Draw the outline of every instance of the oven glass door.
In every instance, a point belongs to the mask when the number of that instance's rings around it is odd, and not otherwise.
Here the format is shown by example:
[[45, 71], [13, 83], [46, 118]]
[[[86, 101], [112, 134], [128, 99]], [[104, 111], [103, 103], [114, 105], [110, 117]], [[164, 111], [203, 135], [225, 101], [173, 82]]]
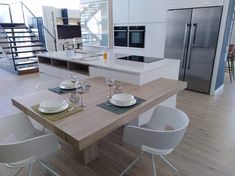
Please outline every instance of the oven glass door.
[[127, 39], [127, 31], [123, 30], [118, 31], [117, 29], [115, 32], [114, 30], [114, 45], [116, 46], [120, 46], [127, 47], [127, 42], [128, 44]]
[[145, 32], [143, 31], [130, 31], [129, 34], [129, 47], [133, 47], [144, 48], [145, 38]]

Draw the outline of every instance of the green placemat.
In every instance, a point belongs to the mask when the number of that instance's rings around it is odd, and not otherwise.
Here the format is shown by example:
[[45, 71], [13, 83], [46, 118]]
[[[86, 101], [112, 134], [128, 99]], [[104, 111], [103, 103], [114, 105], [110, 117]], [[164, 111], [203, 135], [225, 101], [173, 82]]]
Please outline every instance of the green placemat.
[[[83, 109], [80, 108], [75, 105], [70, 104], [68, 108], [65, 110], [61, 112], [57, 113], [49, 114], [43, 113], [38, 110], [39, 104], [37, 105], [32, 106], [32, 109], [37, 113], [41, 115], [42, 117], [47, 119], [51, 121], [57, 121], [72, 115], [77, 113], [83, 110]], [[71, 109], [72, 108], [74, 109]]]

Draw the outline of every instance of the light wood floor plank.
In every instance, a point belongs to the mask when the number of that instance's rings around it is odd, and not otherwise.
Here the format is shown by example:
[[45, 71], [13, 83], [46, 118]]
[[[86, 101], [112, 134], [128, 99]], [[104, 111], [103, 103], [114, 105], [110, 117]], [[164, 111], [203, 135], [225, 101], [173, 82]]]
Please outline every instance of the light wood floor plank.
[[[226, 77], [224, 89], [215, 96], [210, 96], [188, 91], [184, 91], [180, 93], [177, 99], [177, 106], [188, 114], [190, 118], [190, 124], [182, 143], [178, 146], [174, 152], [167, 157], [178, 169], [181, 176], [234, 176], [235, 170], [234, 165], [235, 161], [235, 82], [230, 84], [229, 79]], [[101, 140], [99, 143], [100, 150], [98, 159], [92, 162], [88, 166], [84, 166], [77, 162], [73, 155], [73, 148], [64, 142], [61, 151], [46, 158], [50, 166], [63, 176], [118, 176], [123, 169], [135, 158], [139, 151], [122, 142], [122, 129], [118, 129], [113, 133]], [[54, 78], [43, 75], [35, 74], [19, 76], [12, 74], [0, 69], [0, 116], [10, 114], [18, 110], [11, 105], [10, 98], [15, 96], [34, 91], [34, 87], [37, 82]], [[149, 156], [145, 156], [144, 161], [140, 161], [129, 173], [130, 176], [151, 176], [152, 172], [151, 164]], [[157, 160], [159, 176], [171, 176], [175, 175], [171, 171], [165, 164]], [[33, 168], [33, 176], [50, 176], [37, 163]], [[16, 172], [1, 165], [0, 166], [0, 176], [11, 176]], [[26, 168], [19, 176], [26, 176]]]

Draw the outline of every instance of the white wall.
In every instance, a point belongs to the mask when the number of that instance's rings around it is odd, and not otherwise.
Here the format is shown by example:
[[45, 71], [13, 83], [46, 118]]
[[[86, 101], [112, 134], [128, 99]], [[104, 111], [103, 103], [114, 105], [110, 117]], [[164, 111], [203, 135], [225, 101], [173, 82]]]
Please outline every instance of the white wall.
[[[78, 10], [80, 6], [80, 0], [20, 0], [37, 16], [42, 16], [42, 6], [52, 6], [58, 8], [65, 8]], [[1, 0], [1, 3], [6, 3], [10, 4], [15, 3], [20, 1], [18, 0]]]

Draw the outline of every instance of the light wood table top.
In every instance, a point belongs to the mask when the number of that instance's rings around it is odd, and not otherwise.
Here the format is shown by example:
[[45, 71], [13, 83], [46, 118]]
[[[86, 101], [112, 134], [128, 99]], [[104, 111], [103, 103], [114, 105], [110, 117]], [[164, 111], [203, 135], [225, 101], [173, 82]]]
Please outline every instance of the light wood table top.
[[105, 82], [105, 78], [95, 77], [96, 78], [91, 78], [86, 81], [88, 83], [92, 86], [88, 92], [84, 96], [84, 101], [87, 105], [84, 110], [76, 114], [55, 122], [53, 122], [43, 118], [38, 114], [32, 110], [31, 106], [35, 105], [46, 99], [55, 98], [59, 98], [69, 100], [70, 93], [59, 95], [48, 90], [38, 92], [24, 95], [18, 97], [12, 98], [12, 103], [19, 109], [40, 123], [60, 137], [75, 147], [78, 151], [82, 151], [116, 129], [124, 125], [133, 120], [141, 114], [165, 100], [173, 96], [182, 90], [186, 88], [187, 83], [180, 81], [161, 78], [144, 85], [140, 86], [129, 84], [122, 82], [117, 83], [122, 86], [122, 90], [144, 99], [147, 101], [123, 114], [117, 115], [113, 113], [96, 106], [96, 105], [106, 101], [109, 89]]

